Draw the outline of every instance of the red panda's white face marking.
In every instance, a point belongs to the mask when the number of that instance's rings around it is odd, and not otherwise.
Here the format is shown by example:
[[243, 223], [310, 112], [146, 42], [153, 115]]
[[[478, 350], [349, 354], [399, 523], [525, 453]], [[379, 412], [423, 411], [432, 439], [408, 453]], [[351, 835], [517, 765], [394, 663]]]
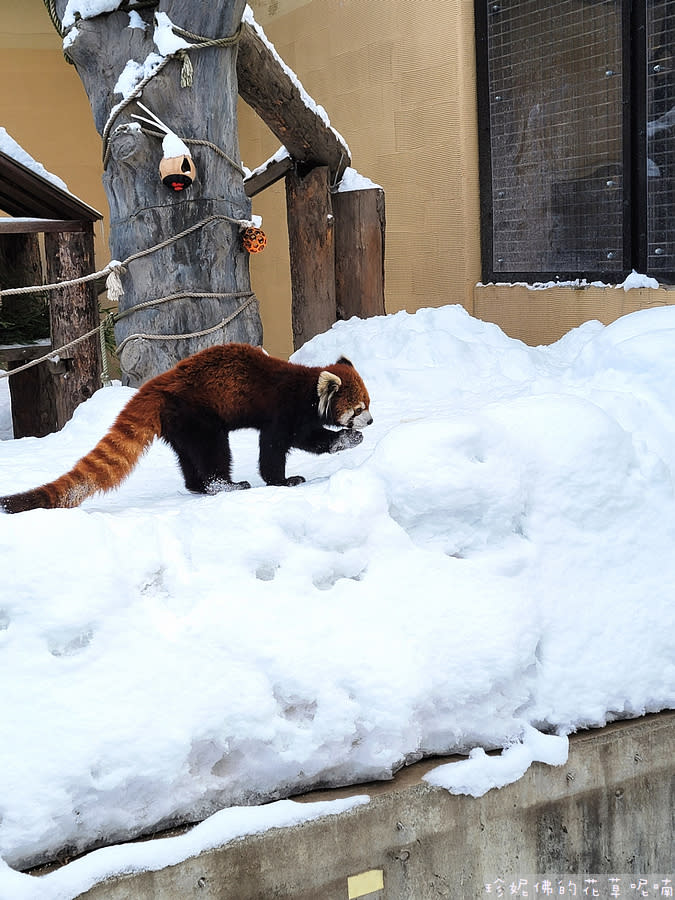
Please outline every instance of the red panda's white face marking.
[[363, 429], [372, 423], [372, 417], [368, 409], [362, 401], [352, 408], [349, 408], [340, 414], [337, 420], [340, 425], [347, 428]]
[[345, 381], [333, 372], [325, 371], [321, 372], [318, 380], [317, 391], [319, 398], [318, 414], [325, 420], [349, 429], [362, 429], [373, 422], [369, 409], [369, 396], [364, 384], [349, 361], [342, 357], [337, 363], [349, 367]]

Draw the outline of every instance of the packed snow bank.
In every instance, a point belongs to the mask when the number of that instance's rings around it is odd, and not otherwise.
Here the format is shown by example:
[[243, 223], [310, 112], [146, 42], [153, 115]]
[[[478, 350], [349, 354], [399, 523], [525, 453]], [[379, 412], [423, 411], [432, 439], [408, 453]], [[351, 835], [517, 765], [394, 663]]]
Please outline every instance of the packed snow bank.
[[[0, 849], [7, 864], [24, 867], [67, 847], [73, 852], [183, 820], [198, 820], [226, 806], [259, 804], [313, 787], [388, 778], [399, 766], [430, 754], [474, 751], [467, 777], [443, 777], [448, 787], [477, 794], [524, 772], [528, 759], [564, 760], [567, 733], [675, 705], [675, 506], [673, 494], [675, 463], [675, 307], [635, 313], [608, 327], [589, 322], [549, 348], [529, 348], [455, 306], [339, 323], [296, 353], [295, 361], [322, 364], [347, 354], [370, 388], [374, 421], [358, 448], [321, 458], [295, 452], [287, 471], [309, 478], [301, 488], [268, 488], [256, 476], [256, 434], [242, 431], [234, 440], [235, 478], [252, 480], [253, 490], [203, 498], [186, 493], [170, 450], [156, 443], [117, 493], [92, 498], [80, 508], [0, 516], [3, 580], [0, 604]], [[0, 443], [0, 494], [32, 487], [61, 473], [92, 447], [133, 391], [119, 386], [100, 390], [58, 435]], [[488, 766], [475, 748], [507, 750]]]
[[33, 877], [13, 870], [0, 858], [0, 897], [4, 900], [72, 900], [98, 883], [109, 879], [146, 871], [156, 871], [179, 864], [185, 860], [243, 837], [261, 833], [274, 828], [287, 828], [312, 821], [318, 818], [340, 814], [368, 802], [368, 796], [358, 796], [344, 800], [296, 803], [290, 800], [277, 801], [263, 806], [226, 808], [216, 813], [183, 834], [130, 844], [121, 844], [102, 848], [84, 856], [43, 876]]

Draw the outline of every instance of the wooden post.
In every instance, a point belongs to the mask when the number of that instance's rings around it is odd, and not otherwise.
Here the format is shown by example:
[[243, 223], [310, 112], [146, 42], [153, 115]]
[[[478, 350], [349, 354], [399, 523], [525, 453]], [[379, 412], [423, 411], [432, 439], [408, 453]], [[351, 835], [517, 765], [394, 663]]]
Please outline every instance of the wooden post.
[[[56, 413], [53, 380], [45, 364], [39, 364], [24, 371], [11, 376], [9, 380], [13, 433], [15, 439], [29, 436], [42, 437], [55, 431]], [[22, 365], [24, 360], [7, 362], [9, 371]], [[42, 351], [46, 353], [48, 349], [43, 347]]]
[[[76, 407], [101, 387], [102, 361], [99, 336], [96, 332], [92, 337], [59, 355], [60, 359], [53, 370], [56, 410], [56, 427], [61, 428], [71, 417]], [[50, 296], [50, 312], [52, 347], [58, 348], [99, 325], [100, 319], [96, 290], [93, 281], [53, 291]], [[83, 232], [45, 233], [45, 248], [47, 264], [47, 277], [49, 282], [60, 282], [74, 279], [94, 271], [94, 243], [93, 228], [85, 224]]]
[[384, 274], [385, 220], [385, 199], [383, 190], [378, 187], [332, 194], [332, 206], [335, 219], [335, 267], [337, 318], [348, 319], [355, 315], [362, 318], [385, 314]]
[[[54, 398], [50, 377], [38, 366], [10, 376], [9, 383], [14, 437], [43, 436], [54, 430]], [[2, 234], [0, 238], [0, 288], [20, 287], [43, 283], [39, 242], [37, 233], [24, 234]], [[31, 294], [5, 296], [2, 300], [0, 318], [11, 321], [15, 312], [20, 313], [32, 304], [37, 310], [41, 301]], [[22, 365], [25, 360], [13, 358], [11, 354], [3, 354], [9, 371]], [[4, 340], [0, 336], [0, 343], [13, 344], [16, 338], [6, 331]]]
[[335, 269], [333, 217], [330, 190], [330, 170], [326, 165], [312, 169], [303, 176], [299, 168], [291, 171], [286, 176], [287, 213], [292, 294], [292, 323], [294, 347], [296, 350], [312, 337], [330, 328], [336, 319]]

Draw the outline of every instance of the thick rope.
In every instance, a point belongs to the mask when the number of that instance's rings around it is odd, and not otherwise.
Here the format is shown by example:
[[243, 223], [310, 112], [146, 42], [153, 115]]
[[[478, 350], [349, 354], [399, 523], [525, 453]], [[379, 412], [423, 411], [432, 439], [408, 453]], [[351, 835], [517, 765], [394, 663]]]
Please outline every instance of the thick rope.
[[63, 37], [63, 29], [61, 20], [60, 20], [56, 11], [54, 0], [43, 0], [45, 6], [48, 12], [51, 22], [61, 37]]
[[[58, 16], [55, 6], [54, 0], [42, 0], [48, 11], [52, 23], [59, 34], [62, 38], [64, 33], [62, 23]], [[159, 0], [137, 0], [133, 3], [129, 2], [121, 2], [120, 9], [124, 11], [131, 11], [151, 7], [157, 7]]]
[[[235, 161], [216, 144], [204, 139], [184, 138], [180, 138], [186, 145], [192, 145], [205, 146], [213, 151], [224, 159], [244, 177], [247, 175], [242, 166]], [[140, 131], [146, 134], [163, 139], [166, 134], [141, 126]]]
[[[225, 47], [234, 45], [239, 42], [243, 26], [241, 22], [233, 34], [223, 38], [211, 39], [180, 28], [176, 25], [171, 26], [174, 33], [184, 38], [195, 42], [188, 48], [184, 48], [165, 58], [134, 88], [131, 94], [112, 109], [102, 133], [103, 155], [103, 167], [107, 169], [110, 153], [109, 140], [112, 127], [119, 114], [131, 103], [138, 98], [149, 81], [158, 74], [174, 56], [180, 58], [182, 63], [181, 78], [181, 87], [192, 86], [192, 65], [188, 56], [188, 50], [201, 49], [216, 46]], [[53, 25], [62, 38], [65, 34], [62, 23], [57, 14], [54, 0], [43, 0]], [[202, 144], [209, 147], [218, 153], [244, 175], [244, 170], [216, 145], [204, 140], [193, 139], [189, 141], [184, 139], [186, 143]], [[157, 0], [137, 0], [135, 4], [122, 3], [120, 8], [128, 11], [158, 5]], [[66, 53], [66, 59], [70, 60]]]
[[136, 86], [130, 94], [113, 108], [110, 113], [103, 130], [101, 137], [103, 148], [103, 168], [106, 169], [110, 156], [110, 151], [109, 138], [112, 127], [116, 119], [123, 110], [133, 102], [141, 95], [144, 88], [149, 82], [153, 78], [172, 60], [173, 56], [167, 56]]
[[[119, 356], [126, 345], [130, 342], [136, 340], [181, 340], [205, 336], [218, 330], [223, 329], [256, 300], [254, 293], [250, 292], [250, 296], [234, 311], [215, 325], [205, 329], [189, 333], [175, 334], [158, 334], [138, 333], [127, 336], [116, 348], [116, 352]], [[236, 296], [236, 294], [197, 294], [187, 293], [169, 297], [161, 298], [156, 303], [164, 302], [182, 297], [214, 297]]]
[[181, 232], [147, 249], [134, 253], [121, 262], [117, 261], [110, 261], [102, 270], [62, 282], [0, 290], [0, 304], [4, 296], [55, 290], [99, 279], [114, 272], [124, 271], [129, 263], [166, 247], [215, 221], [226, 221], [244, 227], [250, 224], [250, 220], [238, 219], [221, 214], [213, 214]]
[[112, 109], [102, 133], [103, 153], [103, 165], [106, 169], [110, 156], [110, 149], [109, 140], [112, 127], [119, 114], [131, 103], [140, 96], [144, 88], [175, 56], [182, 59], [181, 83], [182, 87], [192, 86], [192, 66], [186, 51], [217, 46], [223, 47], [232, 46], [239, 42], [242, 30], [242, 24], [240, 23], [235, 33], [222, 38], [210, 39], [183, 30], [174, 25], [172, 29], [174, 33], [185, 38], [193, 39], [197, 41], [188, 48], [184, 48], [169, 56], [164, 57], [161, 62], [141, 81], [125, 99]]
[[[132, 340], [176, 340], [204, 336], [225, 327], [255, 300], [255, 295], [251, 292], [207, 293], [184, 292], [138, 304], [125, 311], [111, 314], [94, 329], [48, 354], [7, 372], [0, 371], [0, 378], [6, 378], [39, 364], [91, 337], [98, 331], [103, 362], [102, 382], [110, 384], [105, 339], [105, 327], [140, 309], [158, 305], [176, 299], [195, 297], [226, 297], [247, 296], [248, 298], [241, 306], [215, 326], [194, 333], [177, 335], [160, 335], [136, 334], [127, 336], [115, 350], [119, 354], [125, 345]], [[239, 42], [243, 26], [241, 21], [235, 33], [223, 38], [209, 39], [173, 25], [172, 30], [177, 35], [195, 42], [190, 46], [164, 58], [133, 90], [130, 95], [112, 109], [102, 133], [103, 155], [103, 167], [107, 167], [110, 155], [110, 134], [115, 121], [122, 111], [140, 96], [144, 88], [175, 56], [181, 59], [181, 87], [191, 87], [193, 69], [187, 50], [233, 46]], [[41, 290], [49, 291], [96, 280], [107, 274], [109, 291], [120, 297], [123, 292], [120, 275], [129, 263], [169, 245], [214, 221], [221, 220], [244, 226], [249, 222], [222, 215], [214, 215], [152, 247], [131, 255], [121, 263], [114, 261], [98, 272], [60, 283], [39, 286]], [[210, 141], [198, 139], [185, 139], [185, 143], [209, 147], [245, 176], [244, 170], [219, 147]], [[60, 36], [64, 37], [64, 29], [56, 11], [54, 0], [43, 0], [53, 24]], [[26, 287], [0, 291], [0, 305], [3, 295], [31, 293], [36, 287]], [[158, 5], [152, 1], [137, 0], [136, 5], [125, 4], [130, 9]]]
[[70, 342], [57, 349], [52, 350], [43, 356], [35, 359], [19, 367], [5, 371], [0, 370], [0, 379], [7, 378], [26, 370], [47, 360], [52, 359], [89, 338], [96, 334], [99, 330], [101, 326], [99, 325]]
[[[226, 221], [241, 226], [249, 224], [249, 220], [241, 220], [221, 214], [214, 214], [177, 234], [151, 247], [128, 256], [123, 262], [112, 261], [102, 270], [63, 282], [7, 289], [0, 291], [0, 305], [3, 296], [33, 293], [37, 290], [46, 291], [56, 290], [96, 280], [108, 275], [108, 284], [121, 285], [119, 273], [124, 272], [130, 263], [166, 247], [204, 227], [216, 221]], [[103, 349], [105, 339], [103, 330], [108, 323], [117, 321], [139, 310], [184, 297], [231, 297], [248, 296], [247, 300], [232, 316], [205, 332], [214, 331], [228, 323], [255, 299], [253, 292], [241, 291], [224, 293], [192, 292], [184, 292], [153, 300], [144, 301], [116, 314], [111, 314], [98, 326], [63, 346], [21, 366], [4, 372], [0, 370], [0, 379], [6, 378], [46, 361], [87, 339], [100, 331], [100, 338]], [[104, 352], [104, 367], [103, 379], [107, 374], [107, 360]], [[194, 335], [172, 335], [174, 339], [186, 338]]]
[[111, 313], [97, 326], [86, 333], [59, 348], [53, 349], [48, 353], [11, 370], [4, 371], [0, 370], [0, 379], [7, 378], [54, 358], [71, 348], [99, 333], [104, 362], [104, 371], [101, 378], [104, 383], [110, 383], [105, 351], [105, 329], [110, 323], [114, 323], [136, 311], [141, 307], [148, 307], [156, 305], [175, 299], [186, 297], [235, 297], [246, 295], [247, 300], [228, 316], [212, 327], [195, 332], [183, 334], [160, 335], [138, 334], [131, 335], [124, 339], [116, 349], [118, 353], [124, 345], [134, 339], [159, 340], [177, 340], [203, 336], [223, 328], [232, 321], [256, 299], [254, 292], [207, 293], [187, 292], [145, 302], [120, 313]]

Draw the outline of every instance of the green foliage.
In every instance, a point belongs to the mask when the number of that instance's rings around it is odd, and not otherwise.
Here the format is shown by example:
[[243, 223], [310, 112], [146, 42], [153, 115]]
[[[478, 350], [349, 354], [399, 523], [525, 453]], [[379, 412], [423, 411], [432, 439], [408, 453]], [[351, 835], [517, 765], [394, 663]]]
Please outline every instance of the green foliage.
[[21, 303], [5, 304], [0, 307], [0, 344], [31, 343], [50, 336], [49, 309], [46, 292], [37, 292], [24, 296]]
[[101, 312], [104, 325], [105, 346], [109, 356], [114, 359], [116, 358], [116, 342], [114, 330], [114, 320], [113, 316], [116, 311], [115, 307], [101, 307]]

